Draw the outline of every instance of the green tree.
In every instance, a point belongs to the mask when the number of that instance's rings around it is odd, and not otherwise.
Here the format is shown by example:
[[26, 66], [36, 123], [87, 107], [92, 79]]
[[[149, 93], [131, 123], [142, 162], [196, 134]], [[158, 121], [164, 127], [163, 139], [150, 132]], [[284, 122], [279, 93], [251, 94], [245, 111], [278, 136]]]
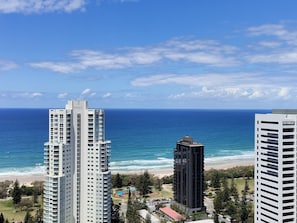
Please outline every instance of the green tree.
[[156, 178], [154, 184], [155, 188], [159, 191], [163, 190], [162, 189], [162, 182], [160, 178]]
[[136, 186], [139, 191], [141, 195], [145, 196], [146, 195], [150, 192], [150, 188], [152, 185], [152, 184], [149, 173], [146, 171], [145, 170], [144, 174], [139, 176], [137, 182], [136, 181]]
[[37, 209], [35, 214], [34, 221], [35, 222], [40, 223], [38, 222], [42, 222], [43, 216], [43, 210], [44, 209], [40, 208], [38, 209]]
[[115, 183], [114, 187], [121, 188], [123, 185], [123, 181], [121, 176], [118, 172], [115, 177]]
[[148, 194], [149, 192], [150, 194], [150, 188], [152, 185], [151, 177], [150, 176], [148, 172], [149, 171], [145, 171], [143, 175], [144, 185], [144, 195]]
[[33, 220], [33, 219], [29, 211], [27, 211], [25, 216], [24, 219], [24, 223], [34, 223]]
[[16, 204], [18, 204], [21, 200], [21, 189], [20, 189], [18, 181], [16, 180], [14, 184], [14, 186], [12, 192], [13, 203]]
[[33, 193], [32, 198], [33, 196], [33, 203], [36, 204], [38, 203], [38, 196], [37, 191], [34, 190]]
[[245, 185], [244, 190], [246, 193], [246, 195], [249, 190], [250, 190], [248, 182], [248, 180], [246, 177], [245, 181]]
[[33, 195], [33, 187], [28, 187], [24, 185], [23, 184], [20, 188], [21, 190], [21, 194], [26, 196], [30, 196]]
[[127, 222], [132, 223], [140, 223], [141, 221], [140, 217], [137, 211], [138, 211], [136, 207], [136, 206], [132, 200], [130, 191], [129, 189], [129, 193], [127, 205], [126, 218]]
[[240, 215], [240, 219], [242, 223], [246, 223], [249, 217], [249, 212], [247, 206], [247, 204], [242, 202], [241, 204]]
[[224, 196], [222, 191], [218, 191], [216, 194], [216, 196], [213, 201], [214, 208], [216, 212], [216, 213], [220, 213], [221, 211], [224, 207]]
[[246, 182], [244, 183], [246, 183], [244, 188], [242, 197], [240, 207], [241, 207], [240, 210], [240, 214], [239, 212], [240, 219], [242, 223], [246, 223], [249, 217], [249, 211], [250, 213], [249, 207], [246, 196], [247, 194], [248, 189], [249, 189], [247, 185], [247, 179]]
[[4, 223], [4, 219], [5, 221], [3, 213], [1, 211], [0, 218], [0, 223]]
[[211, 175], [210, 185], [215, 188], [217, 189], [220, 188], [220, 179], [219, 172], [217, 170], [213, 170], [213, 173]]
[[5, 223], [9, 223], [8, 218], [7, 220], [6, 218]]
[[231, 196], [233, 196], [235, 202], [238, 203], [239, 201], [239, 196], [238, 191], [236, 185], [234, 181], [234, 178], [232, 178], [231, 181], [230, 192]]
[[18, 207], [22, 208], [20, 209], [22, 210], [26, 210], [30, 209], [33, 205], [33, 203], [31, 199], [27, 198], [23, 198], [18, 204]]
[[235, 219], [235, 218], [237, 214], [237, 208], [236, 204], [232, 201], [228, 201], [226, 205], [226, 213], [230, 216], [231, 220]]
[[228, 183], [226, 178], [224, 177], [222, 181], [223, 189], [222, 193], [223, 195], [223, 202], [226, 202], [230, 200], [230, 191], [228, 187]]
[[172, 184], [173, 182], [173, 175], [169, 175], [171, 176], [165, 176], [162, 178], [162, 182], [165, 184]]

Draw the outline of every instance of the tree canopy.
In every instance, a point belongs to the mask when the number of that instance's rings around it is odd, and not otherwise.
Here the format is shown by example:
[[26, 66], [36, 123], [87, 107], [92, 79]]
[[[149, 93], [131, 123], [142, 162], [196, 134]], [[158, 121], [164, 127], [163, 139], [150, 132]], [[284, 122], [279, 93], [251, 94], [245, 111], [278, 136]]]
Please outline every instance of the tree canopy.
[[13, 187], [12, 192], [13, 203], [16, 204], [18, 204], [21, 200], [21, 190], [19, 186], [19, 182], [16, 180]]
[[4, 223], [5, 220], [4, 217], [3, 213], [0, 213], [0, 223]]

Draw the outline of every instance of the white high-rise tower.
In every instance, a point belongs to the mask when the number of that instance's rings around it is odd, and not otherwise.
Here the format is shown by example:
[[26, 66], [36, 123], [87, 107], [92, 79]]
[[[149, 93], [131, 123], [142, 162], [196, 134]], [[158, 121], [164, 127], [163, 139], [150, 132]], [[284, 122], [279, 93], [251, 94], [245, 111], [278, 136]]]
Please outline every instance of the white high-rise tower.
[[272, 114], [256, 114], [255, 121], [255, 150], [256, 154], [255, 159], [255, 192], [254, 223], [292, 223], [297, 222], [297, 177], [297, 122], [297, 110], [273, 110]]
[[88, 109], [87, 101], [69, 101], [65, 109], [51, 109], [49, 112], [49, 141], [44, 144], [44, 160], [46, 168], [46, 178], [44, 188], [44, 223], [107, 223], [111, 222], [111, 173], [109, 169], [110, 141], [105, 141], [104, 116], [104, 110]]

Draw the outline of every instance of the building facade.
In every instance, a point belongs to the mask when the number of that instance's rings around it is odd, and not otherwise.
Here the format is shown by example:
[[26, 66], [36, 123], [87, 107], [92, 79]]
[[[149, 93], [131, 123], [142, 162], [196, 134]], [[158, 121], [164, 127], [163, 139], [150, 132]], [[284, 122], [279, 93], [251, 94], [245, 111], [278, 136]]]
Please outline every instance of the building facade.
[[201, 211], [205, 209], [204, 204], [203, 188], [204, 182], [204, 146], [200, 143], [194, 142], [192, 137], [186, 136], [181, 140], [177, 142], [176, 147], [174, 151], [174, 180], [173, 184], [174, 196], [174, 204], [187, 213], [190, 214], [197, 211]]
[[65, 109], [53, 109], [49, 110], [49, 139], [44, 145], [44, 161], [46, 169], [46, 178], [44, 188], [44, 223], [107, 223], [111, 222], [111, 173], [109, 169], [110, 145], [110, 141], [105, 140], [104, 114], [103, 110], [88, 109], [88, 105], [86, 101], [69, 101]]
[[296, 144], [297, 128], [297, 110], [273, 110], [272, 114], [256, 114], [255, 119], [255, 187], [254, 223], [289, 223], [297, 222], [297, 206], [296, 200], [297, 196], [296, 171], [297, 165], [296, 156], [297, 148]]

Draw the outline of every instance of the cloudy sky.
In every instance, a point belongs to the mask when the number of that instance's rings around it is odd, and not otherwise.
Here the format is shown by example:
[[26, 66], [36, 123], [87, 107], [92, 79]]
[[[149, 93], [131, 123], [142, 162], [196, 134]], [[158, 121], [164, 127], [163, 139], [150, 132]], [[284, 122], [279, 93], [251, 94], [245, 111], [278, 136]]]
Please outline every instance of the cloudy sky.
[[239, 1], [235, 0], [0, 0], [0, 107], [43, 107], [48, 108], [63, 107], [69, 99], [88, 99], [90, 107], [113, 108], [227, 108], [246, 109], [297, 108], [297, 2], [293, 0], [280, 1], [262, 0]]

